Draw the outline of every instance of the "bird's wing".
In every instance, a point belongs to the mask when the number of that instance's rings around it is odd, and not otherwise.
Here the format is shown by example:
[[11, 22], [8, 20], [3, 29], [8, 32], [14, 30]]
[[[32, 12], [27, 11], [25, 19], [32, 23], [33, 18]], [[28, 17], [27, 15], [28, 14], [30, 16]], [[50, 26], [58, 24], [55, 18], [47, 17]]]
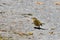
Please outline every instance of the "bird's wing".
[[40, 26], [40, 21], [39, 20], [35, 20], [34, 23], [36, 26]]

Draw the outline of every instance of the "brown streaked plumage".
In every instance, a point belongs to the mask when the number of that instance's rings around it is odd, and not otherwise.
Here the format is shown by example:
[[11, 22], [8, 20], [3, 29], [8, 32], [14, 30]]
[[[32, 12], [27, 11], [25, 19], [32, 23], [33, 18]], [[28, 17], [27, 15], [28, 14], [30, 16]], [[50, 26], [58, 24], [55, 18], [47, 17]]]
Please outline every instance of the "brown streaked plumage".
[[38, 29], [43, 29], [39, 27], [43, 25], [41, 24], [45, 24], [43, 23], [41, 23], [37, 18], [33, 17], [32, 19], [35, 26], [38, 26], [33, 28]]

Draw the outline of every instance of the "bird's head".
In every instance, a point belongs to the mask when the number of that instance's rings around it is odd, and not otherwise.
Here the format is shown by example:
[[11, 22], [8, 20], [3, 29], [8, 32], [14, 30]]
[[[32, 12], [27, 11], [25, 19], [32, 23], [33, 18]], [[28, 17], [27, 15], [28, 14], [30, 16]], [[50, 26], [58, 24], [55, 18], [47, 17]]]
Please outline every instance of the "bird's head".
[[32, 18], [33, 21], [38, 19], [35, 17]]

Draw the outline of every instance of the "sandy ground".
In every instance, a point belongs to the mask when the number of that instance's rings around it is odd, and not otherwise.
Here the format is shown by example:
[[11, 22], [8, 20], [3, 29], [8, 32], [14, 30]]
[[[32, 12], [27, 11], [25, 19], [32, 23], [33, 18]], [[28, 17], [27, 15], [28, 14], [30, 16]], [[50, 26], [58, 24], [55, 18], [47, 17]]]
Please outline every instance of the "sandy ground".
[[[60, 0], [0, 0], [0, 40], [60, 40], [60, 1], [59, 3]], [[32, 23], [31, 17], [32, 19], [32, 17], [36, 17], [38, 19], [42, 22], [46, 24], [40, 27], [44, 28], [48, 30], [42, 30], [34, 29], [35, 25], [33, 24]], [[31, 15], [26, 15], [26, 14], [30, 14]], [[34, 34], [29, 34], [29, 33], [33, 33]]]

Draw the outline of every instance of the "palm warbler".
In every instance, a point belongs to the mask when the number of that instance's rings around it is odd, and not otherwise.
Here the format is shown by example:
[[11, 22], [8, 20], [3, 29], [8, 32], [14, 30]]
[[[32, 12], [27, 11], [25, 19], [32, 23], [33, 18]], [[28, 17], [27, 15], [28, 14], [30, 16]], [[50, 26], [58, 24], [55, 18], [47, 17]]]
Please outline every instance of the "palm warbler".
[[38, 27], [33, 27], [36, 29], [43, 29], [39, 27], [43, 25], [41, 24], [45, 24], [43, 23], [41, 23], [37, 18], [33, 17], [32, 20], [34, 25]]

